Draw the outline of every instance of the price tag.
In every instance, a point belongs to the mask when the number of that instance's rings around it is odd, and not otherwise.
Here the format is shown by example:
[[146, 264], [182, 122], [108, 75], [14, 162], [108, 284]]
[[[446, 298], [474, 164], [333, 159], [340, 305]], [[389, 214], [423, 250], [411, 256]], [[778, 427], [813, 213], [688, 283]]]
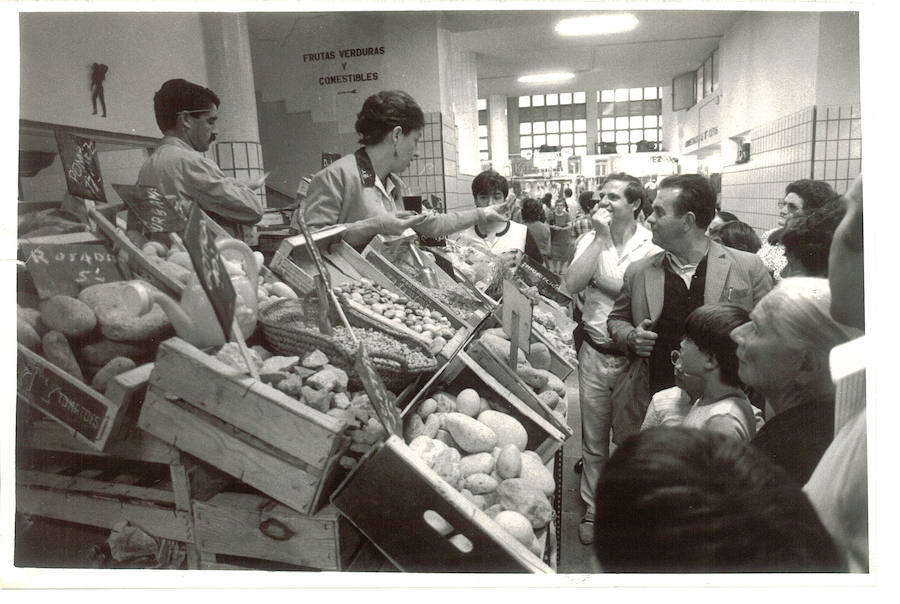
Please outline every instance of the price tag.
[[540, 294], [562, 306], [567, 305], [573, 301], [569, 296], [560, 291], [561, 281], [560, 277], [539, 264], [529, 257], [525, 256], [515, 272], [515, 276], [526, 284], [537, 288]]
[[55, 244], [33, 244], [23, 243], [21, 247], [25, 257], [25, 263], [40, 297], [44, 299], [60, 294], [75, 297], [84, 288], [92, 285], [123, 280], [124, 276], [119, 267], [116, 256], [101, 243]]
[[196, 202], [192, 209], [184, 234], [184, 243], [201, 284], [211, 303], [227, 340], [231, 340], [231, 334], [235, 307], [236, 293], [215, 244], [215, 237], [208, 229], [207, 218]]
[[186, 223], [186, 219], [180, 208], [174, 205], [154, 187], [114, 184], [113, 187], [126, 205], [150, 233], [180, 233], [184, 231]]
[[513, 281], [506, 279], [503, 284], [502, 313], [502, 327], [506, 335], [510, 337], [512, 346], [511, 354], [517, 348], [523, 350], [526, 354], [530, 353], [530, 343], [533, 318], [533, 302], [520, 291]]
[[95, 141], [77, 136], [69, 132], [56, 129], [55, 134], [62, 164], [69, 193], [74, 196], [102, 202], [106, 202], [96, 145]]

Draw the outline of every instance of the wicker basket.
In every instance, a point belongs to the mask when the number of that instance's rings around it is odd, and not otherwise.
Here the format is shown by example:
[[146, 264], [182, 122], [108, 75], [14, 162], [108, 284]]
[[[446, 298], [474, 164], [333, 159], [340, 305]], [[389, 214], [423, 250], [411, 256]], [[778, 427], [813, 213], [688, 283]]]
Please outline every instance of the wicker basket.
[[[349, 343], [344, 344], [337, 338], [321, 333], [317, 327], [318, 300], [312, 296], [299, 299], [284, 299], [262, 306], [259, 311], [259, 320], [264, 338], [269, 348], [278, 354], [302, 356], [317, 349], [328, 355], [331, 364], [344, 370], [348, 375], [351, 389], [359, 389], [363, 387], [355, 369], [356, 351]], [[358, 338], [365, 339], [366, 333], [356, 331], [363, 329], [371, 330], [396, 340], [421, 353], [414, 359], [368, 348], [369, 357], [388, 390], [397, 393], [414, 381], [422, 374], [433, 372], [437, 369], [437, 362], [424, 343], [417, 341], [374, 321], [362, 314], [344, 310]], [[345, 328], [336, 327], [337, 332]]]

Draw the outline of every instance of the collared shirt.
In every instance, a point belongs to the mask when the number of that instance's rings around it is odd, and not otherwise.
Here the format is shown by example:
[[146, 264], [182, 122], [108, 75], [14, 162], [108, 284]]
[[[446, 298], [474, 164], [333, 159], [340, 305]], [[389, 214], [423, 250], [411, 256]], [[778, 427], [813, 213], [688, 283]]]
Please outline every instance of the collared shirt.
[[684, 263], [684, 264], [673, 254], [667, 251], [665, 255], [669, 262], [669, 267], [674, 274], [678, 276], [684, 281], [686, 286], [690, 288], [692, 279], [700, 263], [709, 253], [709, 244], [707, 241], [707, 249], [700, 261], [694, 264]]
[[[595, 275], [599, 274], [614, 279], [622, 279], [627, 268], [631, 263], [661, 251], [652, 241], [652, 234], [644, 227], [637, 225], [635, 232], [629, 240], [625, 242], [620, 254], [612, 242], [608, 241], [599, 255]], [[615, 301], [615, 296], [610, 296], [593, 285], [593, 281], [583, 290], [584, 302], [582, 308], [582, 319], [587, 335], [598, 344], [611, 343], [607, 328], [607, 318]], [[596, 237], [596, 233], [593, 229], [576, 241], [575, 260], [589, 247]]]
[[[228, 221], [244, 224], [255, 224], [262, 218], [264, 209], [260, 198], [257, 193], [236, 179], [228, 176], [211, 160], [191, 147], [188, 143], [175, 136], [165, 136], [157, 148], [140, 168], [137, 185], [155, 187], [165, 195], [197, 201], [202, 209], [211, 214], [223, 227], [230, 228]], [[219, 217], [226, 219], [220, 222]]]

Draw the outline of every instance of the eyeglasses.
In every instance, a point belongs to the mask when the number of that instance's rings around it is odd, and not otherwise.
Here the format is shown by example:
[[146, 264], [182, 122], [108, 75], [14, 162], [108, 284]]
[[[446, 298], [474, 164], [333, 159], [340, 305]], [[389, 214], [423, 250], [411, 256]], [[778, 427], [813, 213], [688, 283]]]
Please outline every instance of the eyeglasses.
[[677, 366], [680, 362], [681, 355], [680, 350], [675, 349], [677, 350], [672, 350], [670, 354], [670, 359], [673, 366]]
[[792, 212], [796, 212], [800, 210], [799, 206], [793, 203], [787, 203], [783, 201], [779, 201], [777, 204], [778, 209], [782, 209], [786, 207]]

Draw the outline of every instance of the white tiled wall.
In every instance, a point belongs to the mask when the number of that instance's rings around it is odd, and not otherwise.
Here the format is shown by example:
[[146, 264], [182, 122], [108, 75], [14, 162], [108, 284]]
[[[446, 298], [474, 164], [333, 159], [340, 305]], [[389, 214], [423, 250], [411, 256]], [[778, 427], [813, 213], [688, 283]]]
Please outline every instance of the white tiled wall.
[[853, 179], [861, 172], [862, 141], [860, 113], [860, 106], [848, 105], [819, 107], [816, 114], [813, 178], [826, 181], [839, 193], [844, 193]]

